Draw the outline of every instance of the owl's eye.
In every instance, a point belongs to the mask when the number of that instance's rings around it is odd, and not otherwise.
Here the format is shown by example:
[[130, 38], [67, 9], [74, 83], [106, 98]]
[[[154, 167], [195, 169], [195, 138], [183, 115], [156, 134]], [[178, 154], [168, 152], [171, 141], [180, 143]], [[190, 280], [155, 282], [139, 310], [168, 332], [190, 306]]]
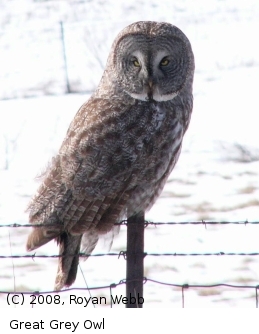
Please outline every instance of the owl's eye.
[[166, 57], [165, 57], [161, 60], [160, 65], [161, 66], [167, 66], [169, 63], [169, 59]]
[[132, 61], [134, 66], [136, 67], [140, 67], [140, 64], [138, 60], [136, 59], [138, 58], [134, 58]]

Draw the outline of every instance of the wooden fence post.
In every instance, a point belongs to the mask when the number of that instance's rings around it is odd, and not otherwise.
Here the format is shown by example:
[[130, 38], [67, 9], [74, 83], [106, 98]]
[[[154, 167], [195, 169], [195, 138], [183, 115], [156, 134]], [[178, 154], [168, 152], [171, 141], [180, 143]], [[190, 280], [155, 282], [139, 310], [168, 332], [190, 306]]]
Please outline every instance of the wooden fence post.
[[128, 302], [126, 305], [127, 308], [142, 308], [144, 303], [143, 292], [143, 286], [144, 264], [144, 230], [145, 224], [144, 211], [137, 214], [127, 218], [127, 237], [126, 268], [126, 297], [128, 298]]

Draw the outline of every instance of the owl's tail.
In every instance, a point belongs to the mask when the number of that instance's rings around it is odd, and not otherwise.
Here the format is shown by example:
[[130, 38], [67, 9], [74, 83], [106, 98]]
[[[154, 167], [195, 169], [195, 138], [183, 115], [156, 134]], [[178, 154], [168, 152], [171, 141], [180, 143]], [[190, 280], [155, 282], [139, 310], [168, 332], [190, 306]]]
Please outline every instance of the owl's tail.
[[65, 286], [69, 286], [73, 284], [76, 278], [79, 259], [80, 246], [82, 237], [82, 235], [74, 236], [65, 232], [59, 236], [57, 240], [59, 245], [59, 255], [60, 255], [57, 274], [55, 282], [54, 290], [56, 291], [61, 290]]

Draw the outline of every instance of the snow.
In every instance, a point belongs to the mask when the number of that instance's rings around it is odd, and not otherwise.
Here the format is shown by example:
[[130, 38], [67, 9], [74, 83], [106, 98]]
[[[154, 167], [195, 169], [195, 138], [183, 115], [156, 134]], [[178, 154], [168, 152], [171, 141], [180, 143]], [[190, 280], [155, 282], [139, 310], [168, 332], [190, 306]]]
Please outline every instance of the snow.
[[[148, 220], [157, 222], [210, 220], [215, 221], [258, 221], [259, 192], [258, 101], [259, 51], [257, 43], [259, 27], [258, 19], [259, 3], [253, 0], [238, 3], [232, 0], [220, 1], [160, 1], [133, 1], [126, 3], [107, 1], [86, 2], [52, 1], [18, 1], [1, 2], [0, 20], [1, 24], [0, 39], [1, 52], [0, 61], [0, 133], [0, 225], [16, 223], [27, 224], [28, 218], [25, 209], [38, 184], [33, 178], [41, 172], [58, 149], [69, 125], [76, 112], [89, 95], [81, 92], [92, 91], [100, 79], [110, 46], [117, 33], [126, 25], [137, 20], [169, 21], [184, 31], [190, 40], [195, 54], [196, 66], [194, 89], [194, 108], [191, 123], [185, 137], [182, 154], [159, 199], [146, 216]], [[258, 285], [259, 271], [258, 256], [161, 256], [157, 257], [147, 256], [145, 260], [145, 275], [151, 279], [178, 284], [207, 284], [222, 283], [252, 285]], [[166, 226], [147, 226], [145, 236], [145, 250], [150, 253], [258, 252], [258, 224], [216, 226], [208, 225]], [[44, 291], [52, 290], [56, 272], [57, 259], [17, 259], [1, 259], [0, 264], [1, 291]], [[255, 307], [255, 291], [250, 289], [224, 288], [204, 288], [185, 289], [185, 307]], [[125, 259], [110, 256], [106, 257], [92, 257], [81, 264], [88, 286], [101, 286], [118, 282], [125, 277]], [[182, 288], [163, 286], [148, 282], [144, 286], [145, 307], [182, 307]], [[25, 246], [28, 229], [0, 227], [0, 255], [25, 254]], [[59, 31], [59, 20], [64, 21], [69, 74], [73, 89], [81, 94], [64, 95], [66, 89]], [[126, 228], [122, 227], [119, 236], [115, 239], [111, 252], [118, 252], [126, 247]], [[57, 254], [57, 246], [53, 241], [39, 249], [35, 254]], [[74, 287], [86, 286], [80, 270]], [[109, 296], [109, 290], [93, 290], [92, 295]], [[124, 294], [124, 285], [112, 289], [114, 294]], [[100, 243], [94, 253], [102, 253], [107, 251]], [[0, 295], [0, 306], [6, 305], [5, 296]], [[68, 298], [69, 293], [63, 292], [61, 298]]]

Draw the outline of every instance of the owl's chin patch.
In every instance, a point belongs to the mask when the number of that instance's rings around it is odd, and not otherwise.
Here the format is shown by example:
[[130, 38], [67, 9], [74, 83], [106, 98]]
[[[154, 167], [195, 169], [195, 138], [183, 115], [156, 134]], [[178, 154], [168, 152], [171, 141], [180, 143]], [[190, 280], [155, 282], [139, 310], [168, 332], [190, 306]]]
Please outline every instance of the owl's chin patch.
[[156, 92], [153, 96], [153, 100], [158, 101], [156, 102], [168, 101], [174, 99], [178, 94], [178, 92], [173, 92], [175, 93], [160, 95], [161, 94], [156, 94]]
[[158, 93], [154, 93], [151, 99], [147, 93], [139, 93], [141, 94], [127, 92], [131, 97], [138, 100], [145, 101], [153, 100], [159, 102], [167, 101], [171, 100], [177, 96], [178, 94], [178, 92], [175, 92], [170, 94], [166, 94], [162, 95]]
[[128, 94], [133, 98], [137, 100], [145, 101], [149, 100], [149, 99], [146, 93], [139, 93], [141, 94], [127, 92], [127, 94]]

